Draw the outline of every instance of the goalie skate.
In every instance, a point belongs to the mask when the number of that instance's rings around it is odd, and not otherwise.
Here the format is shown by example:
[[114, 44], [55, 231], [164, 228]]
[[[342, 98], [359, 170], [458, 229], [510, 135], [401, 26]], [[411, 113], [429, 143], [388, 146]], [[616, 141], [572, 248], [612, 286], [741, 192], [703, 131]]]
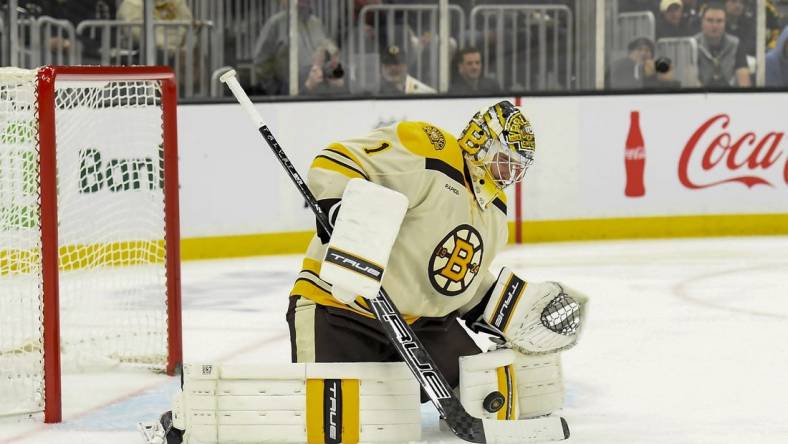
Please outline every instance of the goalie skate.
[[169, 410], [168, 412], [163, 413], [159, 421], [149, 422], [138, 422], [137, 429], [142, 433], [145, 444], [182, 444], [182, 432], [172, 427], [172, 414]]

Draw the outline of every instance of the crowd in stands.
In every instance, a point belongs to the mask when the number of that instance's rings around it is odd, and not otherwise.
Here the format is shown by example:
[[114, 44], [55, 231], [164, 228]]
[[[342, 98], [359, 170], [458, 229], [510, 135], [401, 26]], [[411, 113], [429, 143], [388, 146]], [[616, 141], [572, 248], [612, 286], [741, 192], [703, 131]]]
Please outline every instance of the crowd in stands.
[[[364, 28], [358, 34], [363, 41], [359, 44], [364, 54], [376, 54], [379, 62], [379, 72], [373, 90], [365, 92], [390, 95], [407, 94], [428, 94], [437, 92], [436, 88], [417, 78], [410, 71], [411, 67], [418, 63], [418, 56], [426, 46], [430, 45], [434, 37], [432, 29], [419, 33], [410, 21], [400, 13], [396, 15], [393, 23], [383, 20], [373, 21], [373, 15], [366, 15], [363, 21], [359, 22], [360, 13], [365, 6], [391, 4], [408, 5], [425, 4], [421, 1], [354, 0], [353, 5], [353, 22]], [[315, 15], [311, 0], [297, 0], [299, 45], [299, 92], [306, 95], [340, 94], [349, 92], [340, 46], [347, 43], [352, 36], [347, 33], [337, 37], [340, 41], [333, 40], [324, 29], [321, 20]], [[255, 51], [256, 77], [261, 79], [259, 92], [266, 94], [286, 94], [288, 90], [288, 38], [285, 6], [286, 0], [282, 0], [281, 11], [270, 18], [264, 25]], [[480, 90], [477, 80], [481, 74], [481, 61], [477, 50], [475, 66], [463, 70], [461, 75], [456, 65], [454, 72], [455, 81], [452, 85], [452, 91], [465, 94], [484, 93], [491, 89], [492, 80], [483, 78]], [[450, 46], [453, 53], [457, 47], [457, 40], [452, 40]], [[468, 79], [467, 84], [461, 79]], [[389, 35], [396, 36], [390, 40]]]
[[[623, 50], [606, 66], [605, 87], [616, 89], [702, 87], [748, 87], [755, 84], [757, 37], [755, 0], [617, 0], [617, 13], [649, 11], [654, 17], [653, 35], [637, 36], [628, 42], [620, 42]], [[365, 7], [379, 5], [422, 5], [431, 3], [420, 0], [348, 0], [352, 26], [329, 30], [316, 7], [316, 0], [296, 0], [298, 46], [297, 89], [301, 95], [381, 94], [385, 95], [437, 93], [438, 69], [422, 69], [436, 61], [437, 36], [436, 30], [399, 11], [393, 13], [394, 21], [374, 19], [372, 14], [361, 15]], [[245, 64], [249, 71], [242, 79], [253, 94], [286, 95], [291, 91], [290, 35], [287, 0], [261, 0], [269, 12], [256, 29], [254, 43], [248, 60], [227, 60], [228, 65]], [[454, 31], [448, 44], [451, 60], [448, 93], [460, 95], [491, 95], [516, 86], [525, 88], [508, 68], [496, 75], [493, 69], [497, 55], [483, 44], [474, 47], [474, 39], [483, 33], [478, 29], [471, 29], [466, 22], [464, 38]], [[143, 17], [143, 0], [19, 0], [20, 11], [30, 17], [50, 16], [77, 24], [85, 20], [117, 20], [125, 22], [140, 22]], [[517, 76], [534, 75], [535, 41], [541, 34], [556, 40], [568, 34], [564, 28], [544, 33], [528, 30], [539, 22], [559, 29], [562, 24], [557, 18], [535, 13], [521, 19], [520, 27], [502, 43], [490, 32], [482, 36], [495, 44], [503, 45], [508, 64], [509, 51], [523, 54], [516, 63]], [[774, 0], [766, 0], [766, 86], [788, 87], [788, 34]], [[697, 72], [691, 82], [676, 77], [674, 62], [659, 55], [658, 45], [666, 39], [694, 39], [697, 50]], [[190, 7], [196, 0], [154, 0], [154, 18], [159, 21], [196, 22]], [[155, 29], [155, 43], [159, 53], [184, 53], [185, 28], [165, 27]], [[374, 79], [360, 89], [350, 81], [349, 53], [352, 49], [354, 56], [368, 56], [375, 60]], [[481, 4], [512, 5], [532, 4], [577, 7], [576, 0], [541, 0], [532, 3], [521, 0], [451, 0], [451, 6], [461, 8], [467, 18], [473, 7]], [[76, 34], [83, 64], [99, 64], [107, 59], [94, 35]], [[48, 39], [45, 43], [53, 51], [66, 49], [78, 43], [61, 36]], [[129, 28], [130, 38], [139, 46], [142, 28]], [[572, 59], [571, 53], [550, 56]], [[559, 75], [567, 73], [552, 72], [554, 85]], [[130, 63], [144, 63], [140, 56]], [[233, 43], [228, 33], [225, 45]]]
[[[755, 84], [757, 39], [757, 13], [755, 0], [619, 0], [619, 12], [651, 12], [655, 19], [654, 39], [659, 43], [663, 39], [694, 39], [697, 50], [697, 66], [693, 67], [696, 76], [683, 86], [694, 86], [718, 88], [733, 87], [749, 87]], [[660, 73], [664, 79], [670, 78], [669, 73], [655, 72], [655, 43], [647, 36], [640, 36], [628, 43], [626, 56], [611, 63], [606, 76], [606, 87], [611, 88], [625, 88], [674, 87], [681, 85], [671, 79], [670, 83], [655, 81]], [[782, 74], [786, 65], [785, 34], [783, 26], [783, 20], [774, 0], [766, 0], [766, 24], [765, 37], [767, 86], [784, 86]], [[666, 66], [665, 69], [672, 70], [672, 66]]]

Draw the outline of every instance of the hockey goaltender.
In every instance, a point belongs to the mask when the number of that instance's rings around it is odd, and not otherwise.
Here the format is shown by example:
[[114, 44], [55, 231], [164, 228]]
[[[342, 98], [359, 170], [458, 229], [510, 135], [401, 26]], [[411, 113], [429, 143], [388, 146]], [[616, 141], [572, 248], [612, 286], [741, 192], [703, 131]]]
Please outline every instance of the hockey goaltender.
[[[420, 439], [419, 392], [422, 403], [430, 397], [424, 390], [440, 390], [440, 386], [416, 383], [368, 303], [383, 288], [470, 414], [486, 420], [513, 420], [548, 416], [564, 405], [560, 353], [577, 343], [588, 298], [583, 293], [556, 282], [531, 282], [504, 267], [496, 276], [488, 269], [508, 239], [506, 188], [522, 180], [534, 161], [536, 141], [532, 125], [519, 108], [504, 100], [475, 114], [458, 138], [429, 123], [403, 121], [357, 138], [331, 144], [316, 155], [308, 173], [307, 184], [329, 221], [331, 231], [319, 224], [290, 295], [287, 313], [293, 364], [238, 369], [231, 366], [185, 366], [185, 389], [159, 423], [144, 430], [148, 442], [406, 442]], [[285, 378], [300, 380], [293, 392], [282, 392], [278, 403], [250, 402], [250, 394], [273, 393]], [[482, 351], [458, 319], [470, 330], [489, 334], [496, 344]], [[285, 420], [281, 418], [287, 393], [300, 397]], [[254, 389], [252, 393], [237, 389], [239, 381]], [[375, 396], [367, 391], [374, 380]]]

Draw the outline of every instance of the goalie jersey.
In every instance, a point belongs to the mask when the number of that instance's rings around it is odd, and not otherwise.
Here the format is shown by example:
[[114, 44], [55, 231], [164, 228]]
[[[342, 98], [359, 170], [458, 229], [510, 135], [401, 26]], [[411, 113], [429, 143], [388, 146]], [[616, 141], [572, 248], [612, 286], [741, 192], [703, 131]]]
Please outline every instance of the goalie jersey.
[[[392, 126], [377, 129], [363, 137], [332, 144], [320, 152], [313, 160], [308, 175], [308, 186], [332, 221], [341, 209], [341, 198], [347, 181], [353, 178], [362, 178], [402, 193], [409, 199], [409, 206], [391, 253], [381, 285], [409, 324], [421, 317], [443, 317], [457, 310], [464, 312], [480, 302], [483, 296], [494, 283], [495, 278], [488, 269], [497, 252], [506, 244], [508, 235], [505, 198], [498, 198], [483, 210], [476, 202], [461, 149], [456, 138], [443, 130], [424, 122], [401, 122]], [[301, 296], [318, 304], [346, 309], [368, 317], [374, 316], [362, 298], [347, 306], [331, 296], [331, 285], [318, 278], [326, 246], [317, 234], [310, 242], [301, 272], [289, 296]]]

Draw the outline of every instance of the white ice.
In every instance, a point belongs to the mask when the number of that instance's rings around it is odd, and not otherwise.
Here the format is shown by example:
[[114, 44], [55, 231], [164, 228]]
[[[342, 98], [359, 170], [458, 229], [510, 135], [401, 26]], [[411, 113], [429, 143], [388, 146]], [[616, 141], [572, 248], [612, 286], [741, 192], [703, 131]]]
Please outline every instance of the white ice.
[[[511, 247], [498, 257], [495, 266], [508, 265], [530, 280], [560, 280], [591, 295], [590, 317], [579, 346], [563, 355], [567, 394], [564, 412], [576, 443], [788, 443], [788, 282], [788, 237], [729, 238], [538, 244]], [[187, 262], [183, 264], [183, 310], [185, 361], [190, 362], [288, 362], [289, 346], [284, 314], [289, 290], [301, 261], [297, 255], [236, 260]], [[168, 407], [168, 399], [178, 388], [178, 380], [160, 375], [118, 370], [108, 373], [67, 376], [64, 381], [64, 423], [46, 426], [35, 420], [0, 421], [0, 443], [85, 443], [140, 444], [141, 440], [133, 425], [139, 420], [151, 420]], [[431, 405], [423, 405], [424, 439], [430, 442], [460, 442], [449, 434], [438, 431], [437, 418]]]

